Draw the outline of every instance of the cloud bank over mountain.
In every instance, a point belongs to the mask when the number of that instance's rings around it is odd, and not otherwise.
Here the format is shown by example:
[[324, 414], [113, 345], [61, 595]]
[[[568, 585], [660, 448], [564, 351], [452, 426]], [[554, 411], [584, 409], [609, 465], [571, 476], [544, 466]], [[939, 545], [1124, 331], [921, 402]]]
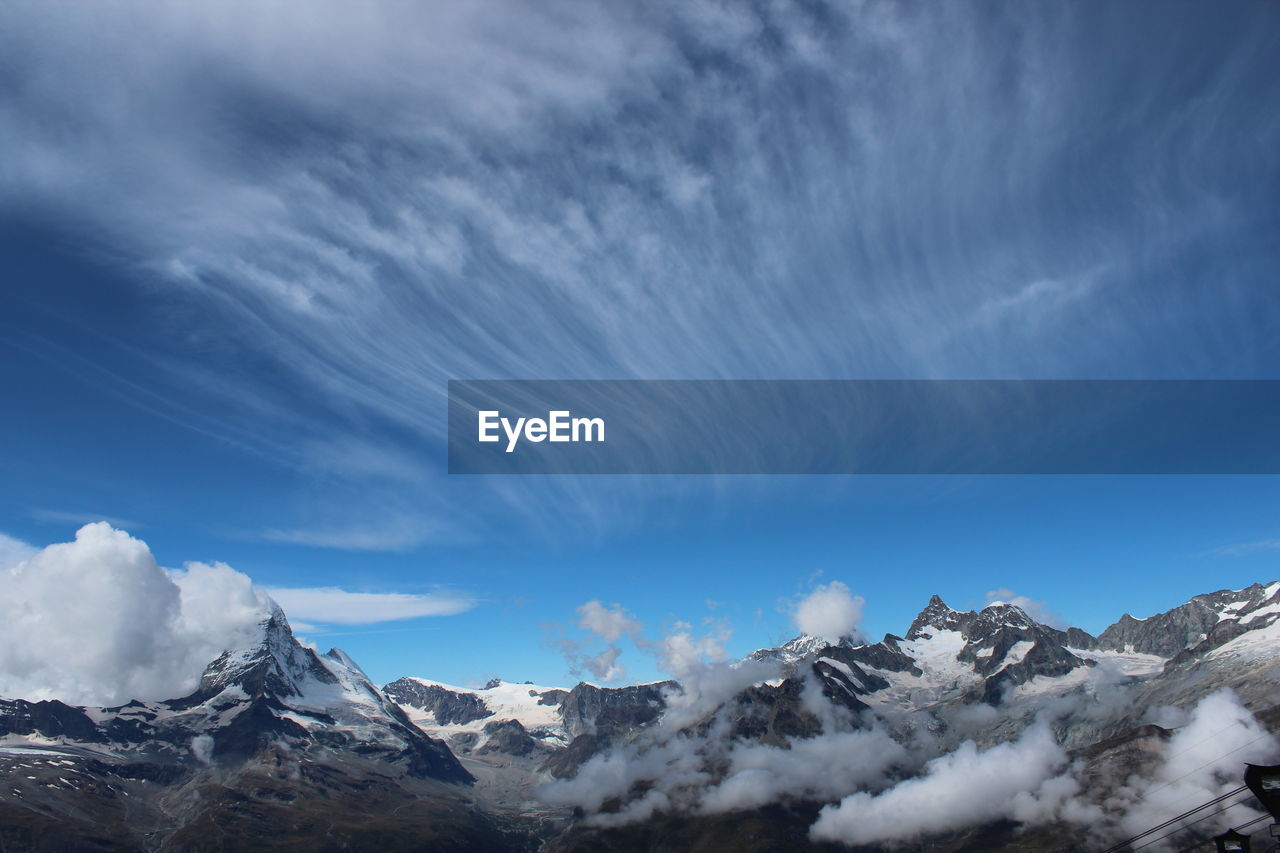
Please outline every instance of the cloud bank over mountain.
[[865, 602], [860, 596], [854, 596], [846, 585], [839, 581], [832, 581], [813, 590], [798, 603], [794, 615], [795, 625], [801, 633], [835, 643], [848, 636], [855, 636], [857, 628], [862, 618], [862, 609]]
[[134, 699], [158, 700], [178, 697], [193, 689], [205, 667], [225, 650], [247, 647], [259, 639], [260, 625], [276, 602], [306, 630], [320, 630], [320, 624], [353, 625], [459, 613], [475, 605], [474, 599], [463, 593], [412, 594], [351, 592], [336, 588], [260, 588], [246, 575], [223, 563], [188, 562], [179, 570], [161, 568], [146, 543], [102, 521], [81, 526], [73, 541], [36, 549], [5, 536], [0, 546], [0, 698], [55, 699], [77, 704], [115, 705]]
[[179, 696], [193, 688], [205, 666], [224, 650], [252, 642], [271, 605], [268, 598], [253, 587], [249, 577], [222, 564], [189, 563], [181, 571], [169, 572], [159, 566], [145, 543], [101, 521], [81, 527], [73, 542], [50, 545], [24, 561], [0, 571], [0, 696], [31, 699], [55, 698], [74, 703], [112, 705], [135, 699], [161, 699]]
[[[871, 645], [847, 637], [862, 604], [838, 581], [817, 588], [796, 607], [796, 621], [806, 633], [776, 649], [764, 649], [739, 662], [704, 658], [662, 688], [666, 712], [658, 721], [606, 746], [565, 778], [544, 787], [538, 795], [549, 804], [584, 809], [586, 824], [603, 831], [641, 824], [658, 814], [683, 820], [775, 804], [826, 802], [807, 829], [813, 842], [898, 843], [1006, 823], [1030, 830], [1065, 823], [1103, 847], [1238, 789], [1243, 763], [1270, 763], [1280, 756], [1280, 743], [1247, 708], [1230, 683], [1264, 707], [1268, 672], [1257, 685], [1240, 669], [1274, 648], [1277, 583], [1208, 593], [1145, 623], [1142, 638], [1059, 630], [1034, 621], [1011, 599], [1029, 600], [1002, 589], [982, 611], [956, 612], [934, 597], [906, 634]], [[1237, 826], [1259, 815], [1242, 800], [1222, 820]], [[1176, 642], [1164, 657], [1133, 649], [1171, 637]], [[1005, 673], [1001, 690], [982, 690], [983, 673]], [[1079, 643], [1081, 658], [1049, 652], [1055, 643]], [[825, 623], [836, 639], [826, 644], [813, 640]], [[1199, 644], [1197, 654], [1171, 657], [1186, 644]], [[1016, 669], [1039, 667], [1016, 681]], [[1043, 602], [1030, 601], [1041, 613], [1051, 612]], [[1194, 814], [1185, 823], [1214, 815]]]

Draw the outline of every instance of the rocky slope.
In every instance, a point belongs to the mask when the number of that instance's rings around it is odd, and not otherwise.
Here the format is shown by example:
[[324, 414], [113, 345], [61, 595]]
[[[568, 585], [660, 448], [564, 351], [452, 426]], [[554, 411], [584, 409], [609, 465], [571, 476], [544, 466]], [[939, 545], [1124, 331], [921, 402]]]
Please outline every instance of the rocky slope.
[[504, 828], [479, 812], [470, 789], [473, 778], [443, 743], [426, 735], [340, 650], [321, 655], [298, 644], [278, 608], [262, 624], [259, 644], [225, 653], [207, 667], [194, 693], [162, 703], [134, 701], [118, 707], [73, 707], [57, 701], [0, 700], [0, 850], [13, 851], [32, 849], [243, 849], [247, 843], [312, 847], [318, 840], [351, 849], [396, 848], [378, 841], [380, 833], [412, 833], [406, 837], [439, 839], [441, 849], [473, 849], [481, 841], [494, 849], [525, 849], [527, 832], [512, 842]]

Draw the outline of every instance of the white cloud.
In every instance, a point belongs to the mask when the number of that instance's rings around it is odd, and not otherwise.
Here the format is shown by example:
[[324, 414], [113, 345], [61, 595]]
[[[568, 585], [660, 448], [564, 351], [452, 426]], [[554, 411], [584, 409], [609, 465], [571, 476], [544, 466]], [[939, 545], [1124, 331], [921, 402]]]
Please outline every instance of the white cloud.
[[31, 699], [55, 698], [74, 703], [115, 704], [134, 698], [159, 699], [177, 697], [193, 688], [205, 666], [225, 649], [253, 639], [269, 605], [247, 577], [225, 566], [194, 565], [172, 575], [158, 565], [146, 544], [102, 522], [82, 526], [73, 542], [47, 546], [18, 567], [0, 573], [0, 696]]
[[607, 642], [615, 642], [624, 635], [635, 635], [644, 627], [629, 615], [620, 605], [615, 604], [611, 607], [604, 605], [598, 600], [592, 600], [578, 607], [579, 627], [594, 634]]
[[963, 743], [957, 750], [929, 761], [922, 775], [902, 782], [879, 794], [855, 793], [836, 805], [824, 807], [810, 833], [816, 839], [858, 844], [889, 840], [904, 841], [929, 833], [1003, 819], [1020, 819], [1055, 807], [1078, 790], [1053, 782], [1068, 760], [1065, 751], [1057, 744], [1047, 724], [1040, 721], [1027, 729], [1017, 740], [980, 751], [972, 742]]
[[[0, 543], [0, 643], [0, 698], [55, 699], [77, 704], [119, 704], [135, 698], [156, 700], [180, 697], [194, 688], [206, 666], [226, 649], [248, 646], [261, 640], [261, 623], [269, 613], [273, 599], [247, 576], [222, 563], [188, 562], [182, 569], [169, 571], [159, 566], [146, 543], [101, 521], [83, 526], [72, 541], [37, 550], [4, 536]], [[461, 612], [474, 604], [463, 594], [354, 593], [335, 588], [281, 588], [272, 591], [290, 616], [333, 624], [360, 624]]]
[[[823, 809], [811, 832], [814, 838], [856, 844], [905, 840], [1004, 819], [1031, 826], [1062, 822], [1076, 825], [1101, 847], [1159, 825], [1201, 803], [1214, 799], [1238, 787], [1245, 762], [1268, 764], [1280, 756], [1280, 743], [1256, 721], [1231, 690], [1224, 689], [1201, 699], [1191, 711], [1164, 714], [1180, 728], [1154, 753], [1154, 766], [1126, 766], [1119, 778], [1089, 778], [1087, 787], [1080, 763], [1071, 763], [1042, 716], [1016, 739], [981, 751], [969, 740], [953, 751], [929, 761], [920, 774], [878, 793], [859, 792]], [[1241, 805], [1196, 827], [1203, 832], [1216, 832], [1259, 816], [1249, 805]], [[1058, 712], [1087, 712], [1094, 703], [1076, 698], [1059, 706]], [[1198, 812], [1190, 820], [1210, 817]]]
[[853, 595], [844, 583], [836, 581], [818, 586], [797, 604], [794, 614], [795, 624], [802, 633], [824, 639], [831, 643], [836, 643], [843, 637], [854, 635], [861, 620], [864, 601], [862, 597]]
[[210, 735], [202, 734], [193, 738], [190, 747], [192, 754], [197, 760], [206, 765], [211, 763], [213, 745], [213, 739]]
[[454, 615], [470, 609], [475, 605], [474, 599], [461, 593], [441, 592], [425, 594], [352, 592], [335, 587], [299, 588], [265, 587], [264, 591], [282, 607], [291, 620], [296, 618], [311, 627], [313, 623], [344, 625], [359, 625], [424, 617]]
[[0, 533], [0, 569], [15, 567], [22, 562], [29, 559], [37, 553], [38, 549], [16, 538]]
[[99, 521], [105, 522], [119, 529], [138, 529], [146, 526], [134, 521], [98, 513], [65, 511], [46, 509], [33, 509], [27, 513], [32, 519], [58, 524], [68, 524], [77, 527]]
[[677, 680], [688, 681], [692, 675], [703, 670], [710, 664], [724, 663], [728, 656], [724, 645], [728, 640], [731, 632], [724, 623], [713, 625], [711, 632], [700, 635], [696, 633], [692, 625], [686, 622], [676, 622], [652, 648], [657, 654], [660, 665]]
[[[1114, 124], [1132, 111], [1129, 99], [1093, 97], [1118, 90], [1108, 62], [1082, 67], [1070, 45], [1089, 44], [1090, 14], [1059, 16], [1028, 6], [992, 27], [963, 4], [928, 16], [891, 4], [762, 4], [730, 10], [721, 2], [503, 4], [503, 27], [479, 4], [277, 0], [267, 15], [249, 0], [166, 4], [119, 0], [67, 11], [57, 3], [6, 3], [0, 57], [13, 85], [0, 90], [0, 205], [22, 211], [36, 204], [104, 241], [172, 307], [270, 370], [223, 370], [214, 348], [190, 348], [177, 334], [162, 359], [145, 352], [130, 377], [156, 408], [200, 390], [180, 420], [325, 476], [417, 488], [423, 515], [458, 513], [406, 464], [351, 424], [392, 423], [411, 441], [442, 432], [444, 380], [451, 376], [608, 377], [1095, 375], [1118, 363], [1143, 376], [1179, 370], [1243, 328], [1252, 312], [1203, 312], [1195, 290], [1171, 285], [1158, 300], [1128, 285], [1132, 264], [1155, 268], [1198, 236], [1223, 234], [1236, 196], [1219, 182], [1255, 168], [1250, 151], [1277, 137], [1274, 110], [1248, 110], [1249, 133], [1228, 134], [1221, 110], [1241, 71], [1205, 75], [1201, 96], [1173, 115], [1151, 114], [1106, 161], [1133, 167], [1083, 185], [1069, 169], [1076, 140], [1058, 129]], [[652, 486], [529, 483], [484, 486], [486, 496], [561, 524], [627, 523]], [[417, 540], [270, 520], [277, 541], [360, 548], [408, 548]], [[1222, 276], [1216, 303], [1254, 306], [1254, 275]], [[281, 382], [328, 402], [324, 414], [281, 402]], [[1148, 203], [1118, 210], [1109, 194], [1146, 198]], [[559, 500], [527, 500], [532, 488], [556, 490]], [[1134, 342], [1138, 342], [1178, 341], [1177, 354]], [[1094, 269], [1108, 272], [1095, 287], [1080, 284]], [[1266, 55], [1232, 45], [1237, 58]]]
[[583, 664], [596, 678], [603, 682], [611, 682], [619, 680], [625, 676], [625, 669], [617, 662], [622, 650], [616, 646], [610, 646], [594, 657], [586, 659]]
[[728, 751], [729, 769], [725, 779], [707, 791], [702, 798], [702, 811], [717, 812], [754, 808], [788, 797], [826, 800], [841, 797], [880, 780], [893, 766], [908, 764], [908, 751], [895, 741], [879, 726], [870, 729], [827, 733], [814, 738], [792, 740], [784, 747], [752, 742], [737, 743]]
[[444, 536], [442, 526], [428, 519], [409, 516], [398, 516], [364, 526], [345, 525], [332, 527], [281, 529], [267, 529], [260, 534], [264, 541], [340, 550], [382, 552], [405, 552], [425, 543]]
[[1265, 539], [1258, 541], [1226, 545], [1215, 548], [1205, 553], [1212, 555], [1236, 557], [1271, 551], [1280, 550], [1280, 539]]
[[[1190, 719], [1165, 743], [1159, 767], [1148, 777], [1133, 776], [1102, 804], [1115, 833], [1127, 837], [1164, 822], [1192, 807], [1222, 795], [1239, 786], [1244, 763], [1270, 764], [1280, 757], [1280, 742], [1261, 725], [1230, 690], [1224, 689], [1203, 698], [1191, 712]], [[1259, 814], [1249, 806], [1234, 808], [1225, 816], [1216, 819], [1219, 830], [1248, 821]], [[1206, 816], [1198, 813], [1192, 819]]]

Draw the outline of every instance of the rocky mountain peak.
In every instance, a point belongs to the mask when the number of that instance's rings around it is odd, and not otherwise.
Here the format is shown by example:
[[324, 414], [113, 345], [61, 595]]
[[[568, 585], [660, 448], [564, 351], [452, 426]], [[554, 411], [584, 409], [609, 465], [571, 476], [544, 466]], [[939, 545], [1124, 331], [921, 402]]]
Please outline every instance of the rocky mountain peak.
[[261, 638], [255, 645], [226, 651], [206, 667], [197, 690], [181, 702], [199, 704], [231, 687], [237, 687], [250, 697], [284, 698], [303, 695], [305, 683], [310, 680], [333, 685], [339, 680], [322, 662], [315, 652], [300, 645], [296, 640], [283, 610], [276, 606], [260, 624]]
[[1280, 617], [1280, 580], [1264, 586], [1257, 583], [1239, 590], [1223, 590], [1195, 596], [1180, 606], [1144, 619], [1138, 619], [1126, 614], [1097, 637], [1098, 648], [1152, 654], [1171, 659], [1190, 649], [1204, 651], [1226, 642], [1246, 631], [1264, 627]]
[[770, 662], [779, 662], [783, 664], [792, 664], [814, 654], [831, 645], [826, 639], [805, 634], [801, 634], [789, 640], [778, 647], [758, 649], [749, 656], [750, 660]]
[[960, 630], [962, 626], [974, 616], [973, 612], [963, 613], [952, 609], [935, 593], [926, 606], [914, 619], [906, 635], [906, 639], [911, 640], [920, 639], [939, 630]]
[[985, 627], [1010, 627], [1030, 629], [1040, 624], [1033, 619], [1021, 608], [1013, 604], [1005, 602], [993, 602], [979, 611], [974, 622], [978, 625]]

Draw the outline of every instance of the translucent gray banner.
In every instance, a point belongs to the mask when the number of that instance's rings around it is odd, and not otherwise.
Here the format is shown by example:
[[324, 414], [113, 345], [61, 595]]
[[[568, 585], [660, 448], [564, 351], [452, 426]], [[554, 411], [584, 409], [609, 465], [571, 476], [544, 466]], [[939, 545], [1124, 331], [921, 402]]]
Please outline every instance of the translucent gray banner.
[[456, 474], [1272, 474], [1280, 472], [1280, 381], [828, 380], [800, 381], [544, 381], [449, 381], [449, 472]]

